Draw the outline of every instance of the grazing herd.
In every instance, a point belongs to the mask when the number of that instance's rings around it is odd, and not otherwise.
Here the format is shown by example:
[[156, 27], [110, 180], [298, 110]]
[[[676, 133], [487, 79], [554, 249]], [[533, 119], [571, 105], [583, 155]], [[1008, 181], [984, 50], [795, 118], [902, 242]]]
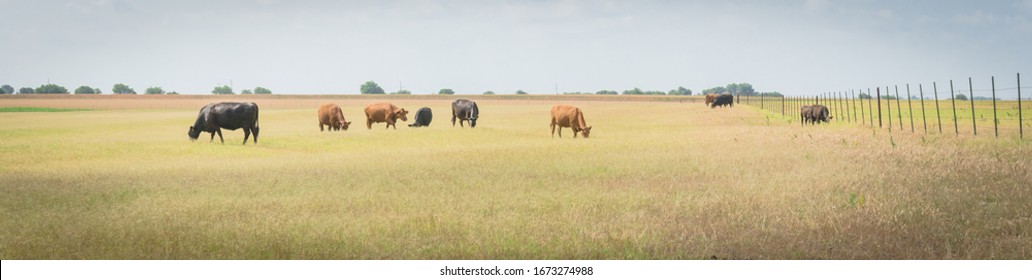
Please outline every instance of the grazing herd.
[[[246, 144], [248, 139], [252, 134], [254, 143], [258, 142], [259, 130], [258, 122], [259, 112], [258, 106], [252, 102], [222, 102], [207, 104], [201, 109], [193, 126], [189, 126], [188, 137], [195, 142], [203, 131], [211, 134], [209, 143], [213, 141], [216, 133], [224, 144], [222, 129], [234, 130], [243, 128], [245, 136], [242, 144]], [[558, 105], [552, 108], [550, 127], [553, 139], [558, 128], [559, 137], [562, 138], [562, 129], [568, 126], [573, 132], [576, 139], [578, 134], [585, 138], [589, 137], [592, 127], [587, 125], [582, 111], [577, 107]], [[408, 111], [389, 103], [368, 104], [364, 110], [367, 121], [367, 129], [372, 129], [373, 123], [386, 123], [385, 128], [395, 127], [398, 120], [407, 121]], [[346, 120], [340, 107], [336, 104], [328, 103], [319, 106], [317, 113], [320, 131], [332, 131], [347, 130], [351, 122]], [[452, 124], [458, 123], [462, 128], [467, 121], [471, 129], [476, 126], [479, 115], [479, 109], [476, 103], [467, 99], [458, 99], [452, 102]], [[829, 109], [822, 105], [801, 106], [800, 119], [802, 124], [817, 124], [830, 121], [833, 117], [829, 115]], [[712, 108], [727, 106], [733, 107], [734, 96], [730, 94], [705, 94], [706, 105]], [[424, 106], [415, 113], [415, 122], [408, 127], [425, 127], [430, 125], [433, 115], [430, 108]]]

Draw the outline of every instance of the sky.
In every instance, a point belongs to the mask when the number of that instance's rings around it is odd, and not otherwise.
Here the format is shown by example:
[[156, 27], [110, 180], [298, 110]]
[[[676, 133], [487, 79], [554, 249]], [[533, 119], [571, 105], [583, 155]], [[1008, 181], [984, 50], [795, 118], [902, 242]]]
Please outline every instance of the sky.
[[[447, 87], [459, 94], [478, 94], [490, 90], [502, 95], [522, 90], [535, 94], [632, 89], [667, 91], [682, 86], [695, 91], [731, 83], [750, 82], [757, 91], [775, 91], [794, 96], [886, 86], [937, 82], [941, 88], [952, 79], [959, 87], [971, 76], [977, 93], [989, 88], [990, 76], [996, 76], [997, 88], [1015, 88], [1016, 74], [1032, 71], [1032, 0], [962, 1], [799, 0], [795, 1], [354, 1], [238, 1], [0, 0], [0, 83], [20, 88], [55, 83], [71, 90], [84, 84], [110, 93], [113, 83], [125, 83], [139, 92], [153, 86], [186, 94], [208, 94], [215, 86], [232, 85], [236, 91], [262, 86], [283, 94], [354, 94], [365, 81], [375, 81], [388, 92], [404, 88], [416, 94], [430, 94]], [[1002, 97], [1017, 96], [1014, 89], [997, 91]]]

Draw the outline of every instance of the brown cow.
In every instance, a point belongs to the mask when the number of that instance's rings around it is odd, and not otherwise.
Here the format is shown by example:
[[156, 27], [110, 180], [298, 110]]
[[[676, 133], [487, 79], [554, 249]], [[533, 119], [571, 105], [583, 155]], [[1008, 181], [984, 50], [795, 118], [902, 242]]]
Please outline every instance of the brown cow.
[[401, 119], [403, 121], [407, 121], [407, 111], [392, 104], [388, 103], [369, 104], [365, 109], [365, 113], [367, 117], [367, 128], [371, 130], [373, 122], [386, 122], [387, 124], [386, 128], [390, 128], [393, 125], [396, 130], [396, 126], [395, 124], [397, 119]]
[[324, 125], [328, 127], [328, 129], [336, 131], [342, 129], [346, 131], [351, 123], [346, 121], [339, 106], [331, 103], [330, 103], [320, 105], [317, 114], [319, 122], [320, 131], [324, 131]]
[[574, 138], [576, 138], [578, 133], [582, 134], [584, 138], [588, 138], [592, 127], [591, 126], [587, 126], [582, 112], [580, 109], [575, 107], [562, 105], [557, 105], [552, 108], [551, 113], [551, 122], [550, 126], [553, 138], [555, 135], [556, 126], [559, 125], [559, 135], [561, 138], [561, 131], [563, 127], [570, 127], [574, 133]]
[[716, 99], [719, 95], [717, 94], [711, 93], [705, 95], [705, 102], [706, 106], [710, 106]]

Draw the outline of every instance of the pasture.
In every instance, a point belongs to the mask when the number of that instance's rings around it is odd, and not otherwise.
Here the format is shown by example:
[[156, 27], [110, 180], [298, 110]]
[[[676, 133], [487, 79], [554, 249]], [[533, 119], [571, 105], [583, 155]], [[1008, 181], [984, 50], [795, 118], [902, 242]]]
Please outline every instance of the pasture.
[[[0, 107], [89, 109], [0, 111], [0, 259], [801, 259], [1031, 259], [1032, 250], [1032, 148], [1027, 139], [900, 133], [838, 122], [827, 125], [800, 127], [793, 113], [786, 117], [745, 105], [713, 110], [699, 103], [653, 101], [622, 98], [530, 97], [521, 98], [465, 96], [478, 102], [481, 113], [476, 129], [452, 127], [449, 114], [451, 98], [326, 96], [310, 97], [192, 96], [101, 98], [0, 98]], [[242, 145], [242, 131], [223, 131], [227, 144], [209, 144], [207, 133], [193, 143], [185, 135], [202, 105], [222, 99], [253, 100], [261, 107], [259, 143]], [[384, 99], [411, 111], [427, 105], [435, 115], [430, 127], [385, 129], [383, 122], [366, 130], [363, 106]], [[557, 104], [578, 106], [593, 129], [591, 138], [549, 137], [549, 109]], [[319, 132], [315, 108], [326, 101], [339, 104], [352, 127], [344, 132]]]

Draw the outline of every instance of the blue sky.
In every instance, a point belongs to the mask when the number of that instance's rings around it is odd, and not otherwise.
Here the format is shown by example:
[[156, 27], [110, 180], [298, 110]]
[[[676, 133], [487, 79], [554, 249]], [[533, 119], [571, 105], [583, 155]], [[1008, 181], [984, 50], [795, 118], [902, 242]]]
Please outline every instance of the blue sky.
[[[795, 95], [883, 86], [975, 79], [976, 90], [989, 88], [989, 76], [997, 76], [998, 87], [1014, 87], [1016, 72], [1028, 73], [1032, 62], [1032, 0], [996, 1], [462, 1], [58, 1], [0, 1], [5, 16], [0, 26], [0, 84], [36, 87], [49, 81], [71, 89], [85, 84], [109, 92], [113, 83], [126, 83], [140, 92], [153, 85], [184, 93], [209, 93], [214, 86], [233, 83], [236, 90], [264, 86], [278, 93], [356, 93], [361, 83], [372, 79], [390, 92], [402, 87], [420, 95], [448, 87], [461, 94], [491, 90], [501, 94], [522, 90], [542, 94], [573, 91], [623, 90], [636, 87], [646, 90], [668, 90], [681, 86], [694, 90], [747, 81], [760, 91], [775, 91]], [[1005, 90], [999, 95], [1016, 94]]]

